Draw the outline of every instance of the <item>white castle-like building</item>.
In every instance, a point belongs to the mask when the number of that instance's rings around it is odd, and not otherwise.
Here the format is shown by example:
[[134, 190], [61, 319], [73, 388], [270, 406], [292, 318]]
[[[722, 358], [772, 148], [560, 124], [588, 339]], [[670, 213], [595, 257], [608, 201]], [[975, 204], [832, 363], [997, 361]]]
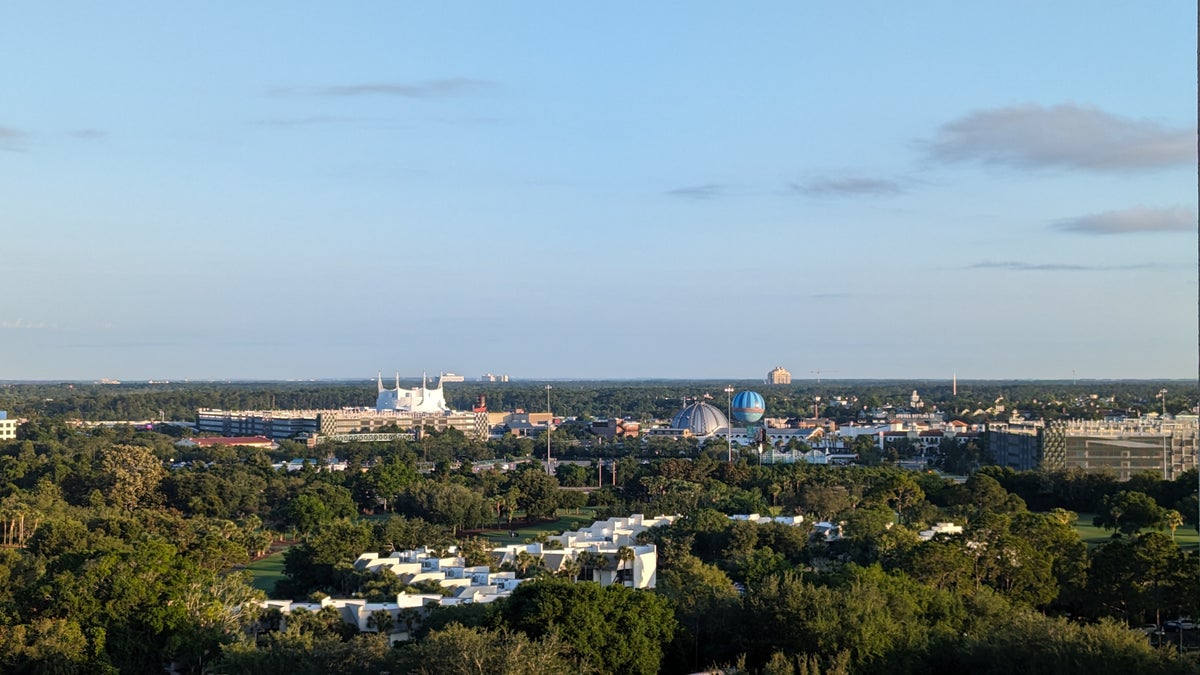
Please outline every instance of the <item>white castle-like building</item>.
[[395, 389], [386, 389], [383, 384], [381, 372], [377, 382], [377, 390], [376, 411], [380, 412], [389, 411], [399, 411], [413, 413], [431, 413], [438, 414], [452, 412], [445, 400], [443, 388], [443, 378], [439, 376], [436, 388], [430, 389], [427, 385], [427, 379], [423, 375], [421, 386], [403, 390], [400, 386], [400, 378], [397, 372], [395, 382]]

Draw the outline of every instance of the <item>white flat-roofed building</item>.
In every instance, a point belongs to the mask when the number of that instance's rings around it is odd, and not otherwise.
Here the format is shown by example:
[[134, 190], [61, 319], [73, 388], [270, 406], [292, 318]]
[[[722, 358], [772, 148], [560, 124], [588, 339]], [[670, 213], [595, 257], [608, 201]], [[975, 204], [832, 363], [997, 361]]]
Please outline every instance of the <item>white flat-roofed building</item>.
[[[509, 595], [522, 581], [512, 569], [494, 571], [487, 565], [468, 566], [455, 547], [450, 547], [446, 556], [427, 547], [384, 555], [374, 552], [363, 553], [352, 564], [357, 570], [374, 573], [391, 572], [406, 586], [432, 579], [450, 594], [399, 594], [394, 602], [377, 603], [355, 598], [326, 598], [318, 602], [296, 602], [285, 600], [265, 600], [260, 605], [265, 609], [281, 613], [280, 630], [284, 629], [287, 615], [297, 610], [317, 612], [329, 606], [337, 610], [344, 621], [356, 625], [360, 632], [376, 632], [384, 611], [390, 616], [389, 639], [394, 642], [411, 639], [410, 632], [432, 607], [491, 602]], [[678, 516], [646, 517], [636, 514], [627, 518], [612, 518], [550, 538], [552, 548], [540, 543], [518, 544], [491, 549], [494, 564], [514, 566], [520, 553], [532, 554], [550, 573], [561, 572], [568, 559], [578, 563], [578, 580], [591, 580], [605, 586], [617, 583], [633, 588], [654, 589], [656, 581], [657, 551], [654, 545], [636, 543], [637, 534], [649, 528], [672, 523]]]

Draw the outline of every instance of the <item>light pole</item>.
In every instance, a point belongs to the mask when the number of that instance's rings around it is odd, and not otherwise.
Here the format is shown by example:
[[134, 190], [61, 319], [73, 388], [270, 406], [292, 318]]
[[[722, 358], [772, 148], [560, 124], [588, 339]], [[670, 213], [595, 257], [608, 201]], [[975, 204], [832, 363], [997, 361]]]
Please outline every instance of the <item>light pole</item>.
[[546, 391], [547, 421], [546, 450], [546, 456], [547, 470], [548, 474], [553, 475], [551, 460], [551, 442], [550, 438], [552, 430], [553, 422], [550, 406], [550, 391], [553, 387], [548, 384], [544, 387]]
[[727, 393], [727, 451], [727, 461], [732, 464], [732, 450], [731, 441], [732, 419], [731, 408], [732, 394], [735, 388], [731, 385], [729, 385], [724, 388], [724, 392]]
[[1168, 390], [1164, 388], [1159, 390], [1158, 396], [1162, 401], [1162, 415], [1165, 419], [1165, 411], [1166, 397]]

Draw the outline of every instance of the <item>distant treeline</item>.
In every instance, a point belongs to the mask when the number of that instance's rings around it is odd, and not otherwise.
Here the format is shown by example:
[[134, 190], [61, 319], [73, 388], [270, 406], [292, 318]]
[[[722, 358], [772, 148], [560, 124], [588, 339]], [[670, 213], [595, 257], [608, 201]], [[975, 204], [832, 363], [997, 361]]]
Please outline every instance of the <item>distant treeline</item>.
[[[1168, 413], [1190, 412], [1198, 403], [1196, 382], [1181, 381], [1087, 381], [1076, 384], [1060, 381], [959, 381], [956, 395], [949, 380], [879, 381], [862, 380], [808, 381], [790, 385], [768, 385], [753, 381], [694, 380], [690, 381], [574, 381], [487, 383], [452, 383], [445, 386], [447, 400], [455, 409], [470, 409], [481, 395], [491, 410], [546, 411], [549, 383], [549, 407], [555, 414], [588, 418], [620, 417], [641, 420], [670, 418], [689, 400], [702, 399], [722, 409], [728, 405], [726, 386], [759, 391], [766, 398], [768, 415], [779, 417], [808, 417], [815, 413], [844, 422], [857, 418], [864, 409], [906, 405], [915, 389], [925, 404], [963, 419], [986, 417], [975, 412], [995, 407], [998, 399], [1004, 406], [1003, 419], [1016, 409], [1051, 418], [1068, 417], [1098, 418], [1115, 411], [1136, 415], [1164, 409], [1160, 391], [1167, 389], [1165, 406]], [[248, 409], [319, 409], [374, 405], [376, 390], [375, 382], [257, 382], [144, 384], [18, 383], [0, 385], [0, 409], [21, 417], [40, 416], [91, 420], [192, 419], [197, 408]], [[418, 385], [412, 380], [400, 382], [404, 388]]]

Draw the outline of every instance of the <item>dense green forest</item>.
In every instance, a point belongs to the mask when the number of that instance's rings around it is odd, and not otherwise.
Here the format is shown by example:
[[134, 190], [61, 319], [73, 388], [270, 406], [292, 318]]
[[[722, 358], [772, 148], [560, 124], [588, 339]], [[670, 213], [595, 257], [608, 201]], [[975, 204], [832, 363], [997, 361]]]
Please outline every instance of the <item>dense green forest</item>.
[[[987, 466], [960, 483], [935, 473], [903, 471], [878, 457], [874, 466], [767, 465], [724, 461], [724, 448], [682, 443], [615, 459], [615, 483], [586, 493], [560, 487], [591, 484], [598, 467], [561, 464], [553, 477], [536, 466], [475, 471], [455, 460], [527, 454], [530, 438], [473, 442], [452, 431], [412, 441], [337, 446], [347, 471], [279, 471], [271, 462], [302, 450], [290, 443], [275, 455], [251, 447], [182, 451], [171, 436], [125, 427], [80, 430], [65, 422], [83, 408], [49, 410], [27, 391], [3, 403], [26, 417], [17, 440], [0, 444], [0, 672], [161, 672], [167, 665], [189, 673], [693, 672], [708, 668], [767, 673], [1059, 673], [1198, 672], [1190, 630], [1149, 636], [1133, 628], [1200, 611], [1200, 558], [1173, 542], [1179, 530], [1196, 525], [1196, 471], [1169, 482], [1147, 475], [1121, 484], [1104, 474], [1016, 472]], [[645, 533], [659, 550], [658, 589], [651, 591], [573, 584], [531, 563], [518, 571], [529, 578], [507, 601], [435, 610], [411, 642], [391, 648], [379, 633], [359, 633], [324, 611], [292, 619], [282, 631], [277, 618], [256, 611], [262, 594], [249, 585], [243, 565], [274, 547], [286, 546], [285, 573], [274, 595], [302, 599], [327, 594], [381, 599], [418, 589], [358, 573], [348, 564], [361, 552], [456, 544], [476, 560], [487, 558], [476, 532], [586, 507], [598, 518], [634, 513], [684, 515], [674, 524]], [[208, 395], [220, 406], [263, 385], [223, 393], [214, 384], [210, 390], [102, 394], [85, 415], [105, 417], [120, 399], [161, 407], [163, 394], [191, 405]], [[728, 520], [736, 513], [798, 514], [842, 524], [843, 538], [812, 537], [808, 528]], [[1089, 549], [1074, 527], [1078, 513], [1090, 514], [1113, 538]], [[964, 525], [964, 533], [921, 540], [918, 532], [942, 520]], [[671, 387], [647, 384], [640, 401], [666, 397]], [[300, 398], [329, 388], [297, 385], [292, 394]], [[911, 394], [907, 384], [878, 398]], [[604, 399], [580, 390], [580, 402]], [[1152, 403], [1159, 384], [1144, 386]], [[274, 393], [280, 407], [290, 386]], [[526, 385], [531, 400], [546, 392]]]

